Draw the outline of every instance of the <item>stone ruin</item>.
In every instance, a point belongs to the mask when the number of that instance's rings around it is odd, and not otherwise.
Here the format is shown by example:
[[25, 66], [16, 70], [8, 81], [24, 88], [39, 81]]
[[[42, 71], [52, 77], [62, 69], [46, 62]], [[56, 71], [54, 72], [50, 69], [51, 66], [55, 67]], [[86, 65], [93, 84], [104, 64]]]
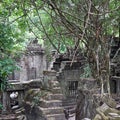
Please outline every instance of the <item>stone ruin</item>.
[[46, 66], [47, 63], [46, 62], [45, 50], [43, 49], [41, 45], [39, 45], [37, 40], [33, 40], [27, 47], [25, 52], [21, 57], [21, 58], [16, 61], [18, 61], [17, 64], [20, 68], [20, 71], [14, 71], [10, 77], [8, 78], [11, 80], [18, 80], [22, 82], [23, 81], [27, 81], [32, 79], [36, 79], [42, 77], [43, 75], [43, 71], [47, 69]]
[[[13, 85], [13, 88], [12, 89], [8, 89], [3, 97], [4, 98], [4, 102], [5, 110], [7, 111], [11, 109], [11, 103], [15, 101], [13, 100], [12, 102], [9, 96], [10, 96], [10, 94], [18, 92], [18, 96], [17, 100], [19, 107], [24, 105], [21, 102], [23, 98], [24, 100], [24, 96], [28, 90], [29, 89], [31, 89], [36, 88], [34, 87], [32, 86], [36, 83], [39, 83], [35, 80], [37, 80], [41, 83], [45, 82], [44, 83], [48, 86], [46, 87], [55, 86], [51, 88], [53, 89], [53, 96], [51, 93], [50, 96], [49, 101], [50, 103], [43, 102], [41, 107], [51, 107], [48, 109], [52, 110], [51, 105], [52, 105], [59, 108], [56, 108], [56, 111], [60, 112], [57, 117], [56, 119], [56, 116], [47, 115], [51, 118], [51, 117], [57, 120], [59, 115], [59, 119], [65, 120], [63, 109], [67, 112], [69, 111], [69, 115], [67, 115], [68, 117], [74, 115], [76, 104], [76, 97], [78, 93], [78, 88], [80, 77], [80, 73], [82, 73], [80, 67], [83, 66], [83, 61], [81, 62], [74, 61], [71, 66], [71, 58], [67, 57], [64, 57], [61, 55], [58, 56], [53, 63], [53, 66], [52, 71], [56, 71], [57, 72], [53, 72], [45, 71], [44, 69], [46, 65], [45, 60], [44, 50], [41, 50], [41, 47], [35, 42], [36, 43], [31, 43], [27, 48], [26, 52], [22, 57], [20, 60], [19, 65], [23, 66], [22, 67], [21, 71], [19, 73], [15, 71], [14, 74], [13, 78], [19, 80], [19, 82], [14, 80], [10, 80], [9, 82]], [[55, 100], [55, 104], [53, 101], [54, 99], [60, 102], [56, 102]], [[51, 77], [51, 73], [52, 74], [54, 73], [53, 77]], [[31, 84], [31, 78], [33, 82]], [[83, 57], [81, 57], [82, 59], [80, 60], [83, 60]], [[47, 99], [48, 101], [48, 98], [45, 98], [45, 100]], [[57, 83], [59, 80], [59, 86], [58, 83]], [[40, 85], [39, 88], [41, 85], [39, 84], [37, 85]], [[42, 60], [43, 64], [41, 62]], [[54, 81], [57, 80], [56, 82]], [[37, 86], [35, 87], [38, 88]], [[44, 61], [43, 59], [44, 57]], [[50, 76], [49, 74], [50, 72]]]
[[114, 38], [112, 43], [111, 50], [111, 72], [110, 81], [111, 89], [112, 99], [108, 94], [104, 94], [103, 96], [100, 95], [100, 91], [101, 90], [93, 88], [96, 86], [96, 80], [88, 79], [84, 79], [80, 81], [80, 83], [78, 91], [78, 99], [76, 111], [76, 120], [81, 120], [85, 118], [89, 120], [114, 120], [119, 120], [120, 118], [119, 104], [120, 104], [120, 68], [120, 39], [118, 38]]
[[[38, 88], [43, 81], [47, 83], [49, 87], [52, 86], [53, 92], [55, 94], [51, 94], [44, 99], [48, 102], [42, 101], [42, 111], [44, 111], [47, 117], [49, 115], [49, 119], [47, 118], [47, 120], [52, 119], [59, 120], [65, 120], [62, 109], [64, 108], [67, 117], [68, 117], [76, 112], [76, 120], [81, 120], [86, 117], [92, 119], [95, 117], [96, 113], [96, 109], [106, 98], [106, 97], [100, 100], [102, 102], [96, 102], [100, 98], [99, 94], [100, 92], [99, 90], [95, 90], [94, 87], [97, 83], [96, 84], [96, 80], [90, 78], [88, 79], [81, 79], [80, 76], [84, 71], [83, 69], [85, 64], [86, 64], [86, 61], [83, 56], [76, 57], [74, 61], [72, 61], [72, 57], [61, 55], [57, 56], [57, 57], [53, 63], [53, 67], [51, 69], [55, 72], [43, 71], [46, 70], [46, 60], [44, 51], [41, 46], [37, 44], [37, 41], [32, 42], [27, 48], [26, 52], [20, 60], [19, 65], [21, 65], [21, 70], [19, 73], [15, 71], [15, 72], [12, 77], [15, 79], [20, 80], [20, 83], [15, 83], [15, 85], [17, 84], [21, 84], [21, 88], [18, 90], [15, 86], [15, 89], [8, 89], [7, 94], [8, 92], [8, 96], [14, 91], [19, 93], [19, 97], [18, 99], [20, 106], [21, 104], [20, 100], [23, 99], [26, 90], [33, 88], [39, 84]], [[111, 86], [113, 86], [111, 90], [111, 92], [118, 96], [119, 98], [119, 82], [120, 78], [119, 67], [119, 58], [120, 52], [118, 52], [118, 54], [114, 57], [117, 59], [112, 59], [112, 53], [111, 56], [111, 64], [112, 70], [111, 68], [112, 73], [111, 78]], [[57, 114], [60, 112], [59, 117], [53, 116], [50, 113], [51, 110], [53, 111]], [[108, 109], [109, 109], [108, 105], [110, 105], [115, 106], [111, 103], [114, 103], [112, 99], [110, 103], [106, 102], [107, 105], [103, 105]], [[114, 45], [118, 47], [113, 47], [112, 50], [114, 49], [118, 50], [119, 46], [118, 42]], [[31, 81], [29, 80], [33, 79], [34, 83], [32, 82], [24, 84], [24, 81]], [[51, 108], [52, 106], [56, 107], [60, 107], [59, 109], [53, 110]], [[36, 85], [37, 81], [36, 82], [37, 78], [40, 83]], [[57, 99], [57, 103], [52, 101]], [[49, 108], [50, 111], [45, 110]], [[30, 112], [26, 114], [30, 115]], [[30, 119], [31, 120], [32, 120], [32, 115]], [[7, 104], [8, 102], [9, 104], [9, 98], [8, 100]], [[107, 99], [109, 99], [108, 96]], [[94, 101], [93, 99], [94, 96]], [[38, 111], [37, 114], [38, 116]], [[99, 119], [94, 119], [97, 120]]]
[[[9, 77], [9, 81], [8, 81], [11, 85], [10, 89], [9, 86], [6, 91], [5, 91], [1, 97], [1, 103], [3, 103], [3, 108], [2, 113], [11, 113], [12, 109], [16, 109], [23, 106], [23, 102], [24, 96], [26, 92], [24, 91], [29, 91], [27, 90], [36, 88], [34, 89], [40, 88], [41, 85], [43, 80], [43, 71], [47, 69], [46, 66], [46, 59], [45, 50], [41, 47], [43, 46], [39, 45], [37, 40], [35, 39], [28, 45], [24, 53], [24, 54], [21, 55], [20, 60], [18, 57], [17, 62], [17, 64], [20, 68], [21, 69], [17, 71], [17, 70], [12, 73]], [[18, 108], [13, 108], [16, 107]], [[17, 96], [16, 94], [17, 92]]]

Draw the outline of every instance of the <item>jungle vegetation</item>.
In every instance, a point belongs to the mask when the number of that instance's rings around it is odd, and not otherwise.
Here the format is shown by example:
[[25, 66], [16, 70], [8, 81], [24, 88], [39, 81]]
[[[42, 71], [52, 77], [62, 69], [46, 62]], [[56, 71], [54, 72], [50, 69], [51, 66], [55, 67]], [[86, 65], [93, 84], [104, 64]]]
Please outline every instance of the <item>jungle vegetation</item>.
[[72, 51], [73, 56], [72, 60], [73, 62], [77, 52], [81, 50], [86, 57], [88, 61], [90, 67], [91, 73], [93, 78], [97, 79], [99, 84], [101, 88], [101, 93], [104, 93], [104, 85], [108, 86], [107, 87], [107, 91], [110, 95], [109, 76], [110, 78], [110, 47], [112, 43], [114, 37], [119, 37], [120, 27], [120, 0], [18, 0], [1, 0], [0, 3], [0, 81], [0, 87], [3, 89], [6, 84], [5, 80], [6, 80], [8, 75], [16, 68], [13, 61], [15, 57], [19, 55], [24, 49], [26, 45], [30, 42], [31, 38], [37, 38], [42, 45], [46, 48], [46, 52], [49, 54], [49, 48], [55, 49], [59, 53], [63, 53], [70, 50], [72, 47], [73, 53]]

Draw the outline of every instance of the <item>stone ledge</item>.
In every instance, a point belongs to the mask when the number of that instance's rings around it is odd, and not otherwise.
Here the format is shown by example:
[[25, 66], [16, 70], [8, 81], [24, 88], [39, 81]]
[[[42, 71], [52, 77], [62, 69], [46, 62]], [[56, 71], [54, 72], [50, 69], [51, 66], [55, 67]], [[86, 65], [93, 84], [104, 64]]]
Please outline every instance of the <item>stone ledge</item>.
[[34, 88], [40, 88], [42, 85], [42, 80], [40, 79], [36, 79], [32, 80], [23, 82], [19, 82], [11, 83], [9, 84], [13, 87], [9, 88], [7, 88], [7, 91], [10, 91], [17, 90], [15, 91], [19, 90], [23, 90], [27, 89], [31, 88], [29, 89]]

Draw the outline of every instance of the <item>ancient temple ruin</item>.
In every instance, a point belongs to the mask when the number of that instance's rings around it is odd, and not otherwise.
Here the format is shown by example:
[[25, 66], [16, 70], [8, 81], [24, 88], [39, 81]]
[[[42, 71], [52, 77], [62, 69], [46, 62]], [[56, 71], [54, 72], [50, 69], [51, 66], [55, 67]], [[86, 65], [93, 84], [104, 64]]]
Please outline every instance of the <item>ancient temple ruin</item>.
[[16, 61], [18, 61], [17, 65], [20, 67], [20, 71], [14, 71], [12, 75], [11, 75], [9, 79], [14, 80], [18, 80], [22, 82], [23, 81], [27, 81], [33, 79], [37, 79], [43, 76], [43, 71], [46, 70], [46, 60], [45, 51], [40, 44], [39, 45], [37, 40], [33, 40], [27, 47], [24, 54], [20, 57], [21, 58]]
[[[12, 77], [10, 78], [13, 80], [19, 80], [19, 82], [13, 83], [11, 84], [15, 87], [12, 88], [8, 88], [6, 92], [4, 97], [5, 99], [4, 103], [6, 106], [6, 111], [7, 109], [11, 111], [11, 103], [13, 102], [10, 98], [10, 94], [18, 92], [18, 97], [17, 99], [19, 107], [23, 107], [24, 106], [22, 102], [22, 100], [29, 90], [34, 90], [32, 91], [38, 92], [44, 83], [45, 86], [51, 90], [50, 93], [43, 98], [37, 108], [32, 109], [33, 108], [29, 105], [26, 106], [31, 108], [26, 113], [30, 120], [36, 119], [47, 120], [66, 120], [65, 116], [66, 117], [74, 116], [75, 111], [77, 106], [77, 110], [76, 118], [77, 120], [82, 119], [85, 117], [93, 118], [96, 113], [96, 111], [95, 110], [91, 111], [92, 108], [93, 110], [94, 104], [92, 104], [93, 99], [90, 99], [94, 92], [94, 94], [98, 94], [100, 92], [94, 89], [94, 87], [97, 86], [97, 81], [91, 78], [86, 79], [86, 78], [81, 79], [81, 74], [83, 74], [86, 61], [84, 57], [83, 56], [79, 56], [79, 61], [76, 57], [74, 61], [72, 61], [71, 57], [66, 56], [62, 55], [58, 55], [53, 63], [52, 69], [48, 71], [46, 65], [46, 58], [44, 49], [38, 44], [36, 40], [29, 44], [29, 45], [26, 49], [25, 54], [23, 54], [18, 63], [18, 64], [21, 68], [20, 72], [19, 70], [14, 72]], [[110, 79], [111, 87], [111, 92], [117, 94], [115, 95], [119, 96], [120, 89], [120, 52], [119, 50], [114, 60], [112, 54], [116, 53], [117, 52], [113, 53], [114, 49], [119, 49], [119, 45], [117, 41], [115, 45], [115, 46], [116, 47], [112, 48], [111, 59], [111, 81]], [[33, 113], [32, 115], [30, 111], [31, 109]], [[40, 115], [44, 116], [43, 118], [39, 118], [41, 117]], [[66, 113], [69, 111], [69, 114]], [[80, 101], [80, 105], [79, 107], [79, 103]], [[84, 111], [84, 113], [82, 112], [80, 111]]]

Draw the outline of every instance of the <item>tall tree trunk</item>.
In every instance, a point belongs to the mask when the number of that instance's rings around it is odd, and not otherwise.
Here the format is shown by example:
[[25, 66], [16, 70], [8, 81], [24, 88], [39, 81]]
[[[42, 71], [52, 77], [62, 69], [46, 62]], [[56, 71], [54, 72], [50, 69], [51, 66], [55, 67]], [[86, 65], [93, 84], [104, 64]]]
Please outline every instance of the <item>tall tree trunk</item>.
[[[94, 40], [91, 40], [89, 51], [88, 49], [88, 59], [90, 66], [90, 67], [92, 71], [92, 76], [98, 81], [98, 85], [101, 89], [101, 94], [105, 93], [109, 93], [110, 96], [110, 86], [109, 82], [110, 70], [110, 54], [108, 40], [109, 39], [105, 38], [101, 40], [100, 39], [99, 45], [96, 41], [97, 44], [94, 43]], [[92, 46], [94, 47], [91, 48], [91, 46]]]

